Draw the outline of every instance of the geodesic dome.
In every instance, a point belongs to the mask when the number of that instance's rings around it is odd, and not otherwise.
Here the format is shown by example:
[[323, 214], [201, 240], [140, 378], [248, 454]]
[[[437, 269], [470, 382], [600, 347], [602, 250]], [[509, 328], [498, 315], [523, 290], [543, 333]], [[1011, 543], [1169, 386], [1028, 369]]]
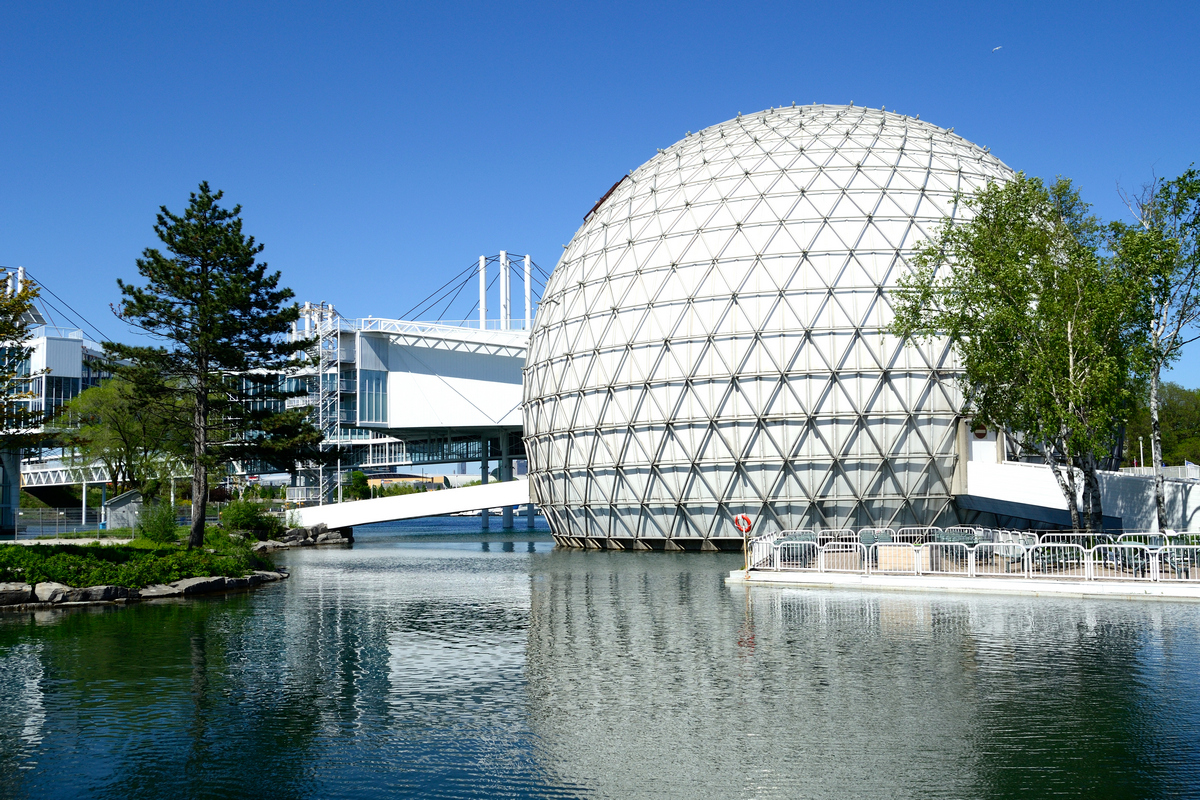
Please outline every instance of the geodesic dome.
[[622, 179], [585, 218], [547, 283], [532, 331], [524, 378], [524, 433], [533, 493], [560, 542], [615, 547], [738, 546], [741, 538], [732, 520], [744, 512], [761, 530], [943, 524], [958, 518], [950, 498], [960, 397], [954, 384], [955, 359], [944, 341], [913, 347], [880, 332], [893, 318], [889, 295], [915, 249], [945, 219], [962, 215], [955, 197], [1013, 173], [987, 151], [940, 127], [892, 112], [845, 106], [775, 108], [734, 119], [685, 137]]

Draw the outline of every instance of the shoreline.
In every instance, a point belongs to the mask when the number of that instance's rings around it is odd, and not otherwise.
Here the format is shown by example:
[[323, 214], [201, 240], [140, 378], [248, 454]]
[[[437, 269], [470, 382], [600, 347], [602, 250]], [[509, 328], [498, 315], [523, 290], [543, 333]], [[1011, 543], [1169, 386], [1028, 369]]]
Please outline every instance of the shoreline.
[[[249, 575], [233, 578], [222, 576], [204, 576], [181, 579], [169, 584], [155, 584], [139, 589], [110, 585], [100, 585], [85, 587], [71, 587], [51, 581], [34, 584], [0, 583], [0, 613], [10, 611], [36, 611], [104, 605], [121, 606], [162, 599], [174, 599], [194, 597], [211, 594], [247, 591], [268, 584], [288, 579], [290, 575], [285, 569], [272, 570], [256, 570]], [[23, 593], [27, 599], [10, 602], [9, 598]]]

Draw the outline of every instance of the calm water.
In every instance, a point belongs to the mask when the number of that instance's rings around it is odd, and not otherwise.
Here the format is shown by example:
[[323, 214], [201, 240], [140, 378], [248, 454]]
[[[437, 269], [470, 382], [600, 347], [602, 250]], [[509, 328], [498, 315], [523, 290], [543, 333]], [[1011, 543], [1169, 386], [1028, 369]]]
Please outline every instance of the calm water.
[[886, 595], [724, 587], [722, 578], [741, 558], [728, 555], [554, 551], [545, 534], [480, 537], [467, 519], [362, 530], [353, 550], [307, 550], [278, 557], [292, 568], [293, 579], [251, 594], [123, 609], [0, 615], [0, 793], [6, 797], [633, 797], [1200, 797], [1200, 607], [1130, 602]]

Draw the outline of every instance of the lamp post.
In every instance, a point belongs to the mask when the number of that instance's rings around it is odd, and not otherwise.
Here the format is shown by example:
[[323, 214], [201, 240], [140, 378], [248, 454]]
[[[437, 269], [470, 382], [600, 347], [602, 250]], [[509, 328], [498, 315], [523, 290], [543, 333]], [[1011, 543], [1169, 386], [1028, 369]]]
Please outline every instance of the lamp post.
[[1139, 436], [1139, 466], [1144, 468], [1144, 460], [1143, 437]]

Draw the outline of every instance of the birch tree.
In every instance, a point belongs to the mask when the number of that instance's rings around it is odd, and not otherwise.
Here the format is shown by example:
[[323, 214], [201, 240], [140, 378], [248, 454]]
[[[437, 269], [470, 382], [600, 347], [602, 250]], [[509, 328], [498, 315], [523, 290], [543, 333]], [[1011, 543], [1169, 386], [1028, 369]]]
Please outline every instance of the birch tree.
[[1064, 497], [1075, 529], [1103, 530], [1103, 516], [1098, 470], [1119, 441], [1121, 426], [1132, 409], [1144, 363], [1143, 333], [1147, 310], [1144, 283], [1135, 272], [1101, 254], [1104, 229], [1069, 181], [1061, 178], [1048, 187], [1040, 180], [1020, 174], [1005, 184], [992, 183], [962, 201], [973, 215], [968, 223], [946, 220], [916, 255], [913, 271], [902, 278], [895, 298], [896, 316], [889, 332], [907, 339], [947, 337], [954, 346], [960, 362], [959, 384], [966, 402], [962, 411], [982, 423], [1005, 430], [1031, 454], [1035, 453], [1049, 466]]
[[1162, 370], [1179, 357], [1183, 347], [1200, 337], [1200, 173], [1193, 167], [1171, 181], [1150, 183], [1138, 197], [1124, 197], [1136, 220], [1134, 224], [1115, 223], [1111, 224], [1112, 246], [1116, 258], [1146, 275], [1150, 288], [1151, 309], [1148, 322], [1150, 365], [1148, 370], [1151, 446], [1158, 530], [1167, 530], [1161, 422], [1160, 418]]

